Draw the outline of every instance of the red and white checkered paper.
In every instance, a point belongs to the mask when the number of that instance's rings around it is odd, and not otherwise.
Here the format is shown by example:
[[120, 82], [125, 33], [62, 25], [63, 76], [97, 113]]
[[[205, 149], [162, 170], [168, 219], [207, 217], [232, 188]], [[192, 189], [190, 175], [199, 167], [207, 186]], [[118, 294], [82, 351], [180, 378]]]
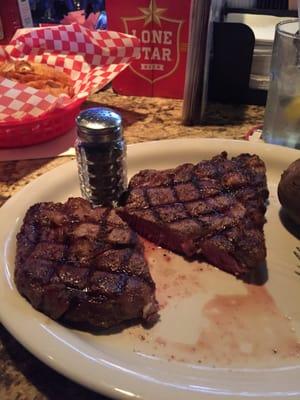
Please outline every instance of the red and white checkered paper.
[[0, 78], [0, 122], [10, 122], [28, 117], [39, 117], [57, 107], [64, 107], [80, 99], [84, 99], [90, 94], [102, 88], [115, 78], [118, 74], [128, 66], [133, 59], [139, 57], [139, 41], [136, 37], [112, 31], [92, 31], [76, 23], [69, 25], [62, 25], [18, 31], [7, 47], [0, 47], [0, 59], [7, 58], [28, 60], [32, 62], [44, 63], [66, 73], [74, 83], [74, 95], [71, 99], [66, 96], [55, 97], [44, 92], [4, 78]]

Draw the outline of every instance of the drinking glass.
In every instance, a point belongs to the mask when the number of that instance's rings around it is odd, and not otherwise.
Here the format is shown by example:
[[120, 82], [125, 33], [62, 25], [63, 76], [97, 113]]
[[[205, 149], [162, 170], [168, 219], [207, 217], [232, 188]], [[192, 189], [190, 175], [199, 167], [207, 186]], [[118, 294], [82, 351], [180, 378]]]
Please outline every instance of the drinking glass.
[[263, 134], [263, 138], [265, 142], [296, 148], [300, 149], [300, 48], [299, 19], [281, 21], [276, 27], [275, 41], [273, 47], [270, 76], [270, 84], [267, 101], [264, 121]]

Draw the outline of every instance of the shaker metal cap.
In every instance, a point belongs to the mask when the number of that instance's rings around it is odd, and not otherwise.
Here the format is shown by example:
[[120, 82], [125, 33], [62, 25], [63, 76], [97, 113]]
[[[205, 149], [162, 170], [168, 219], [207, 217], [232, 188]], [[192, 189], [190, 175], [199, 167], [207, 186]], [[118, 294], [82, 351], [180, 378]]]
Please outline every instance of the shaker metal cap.
[[90, 142], [106, 142], [112, 140], [121, 133], [122, 124], [122, 120], [121, 116], [110, 108], [102, 107], [95, 107], [88, 109], [84, 110], [78, 115], [76, 119], [76, 123], [78, 128], [78, 136], [83, 139]]

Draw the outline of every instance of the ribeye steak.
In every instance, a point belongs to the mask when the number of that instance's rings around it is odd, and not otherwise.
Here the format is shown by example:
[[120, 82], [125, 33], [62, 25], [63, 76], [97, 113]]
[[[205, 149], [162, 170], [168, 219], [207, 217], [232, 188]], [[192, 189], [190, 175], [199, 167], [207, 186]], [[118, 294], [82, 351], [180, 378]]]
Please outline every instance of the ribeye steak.
[[263, 162], [257, 155], [242, 154], [230, 160], [224, 152], [208, 161], [202, 161], [195, 165], [191, 164], [183, 164], [175, 168], [161, 171], [155, 170], [143, 170], [132, 177], [124, 203], [124, 207], [118, 210], [119, 215], [140, 235], [161, 246], [188, 257], [203, 256], [214, 265], [236, 275], [242, 275], [259, 266], [265, 260], [266, 252], [263, 228], [265, 221], [266, 201], [268, 197], [268, 191], [266, 181], [266, 170]]
[[42, 311], [53, 319], [57, 319], [107, 328], [124, 321], [138, 318], [150, 322], [156, 319], [158, 307], [155, 297], [155, 285], [150, 275], [144, 255], [143, 246], [136, 233], [129, 228], [112, 209], [98, 207], [93, 209], [87, 201], [80, 198], [71, 198], [65, 203], [40, 203], [33, 206], [27, 211], [21, 230], [17, 237], [17, 246], [15, 280], [19, 292], [27, 298], [35, 308]]

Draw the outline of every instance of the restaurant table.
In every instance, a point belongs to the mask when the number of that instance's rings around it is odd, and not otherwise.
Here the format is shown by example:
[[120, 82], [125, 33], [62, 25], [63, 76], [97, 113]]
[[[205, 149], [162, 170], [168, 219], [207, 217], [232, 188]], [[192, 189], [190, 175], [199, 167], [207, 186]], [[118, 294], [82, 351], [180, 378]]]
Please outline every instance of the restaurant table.
[[[244, 105], [209, 104], [207, 110], [206, 123], [200, 126], [186, 127], [181, 124], [182, 100], [125, 96], [120, 96], [110, 89], [89, 97], [89, 105], [98, 105], [110, 107], [121, 113], [123, 117], [125, 138], [128, 144], [147, 141], [188, 137], [201, 138], [243, 139], [250, 129], [262, 123], [264, 111], [264, 107]], [[75, 399], [84, 400], [105, 399], [105, 397], [92, 392], [62, 376], [45, 365], [32, 355], [10, 335], [8, 331], [0, 323], [0, 400], [60, 400]], [[58, 156], [53, 158], [34, 159], [11, 161], [0, 161], [0, 206], [20, 189], [40, 175], [70, 160], [72, 156]]]

